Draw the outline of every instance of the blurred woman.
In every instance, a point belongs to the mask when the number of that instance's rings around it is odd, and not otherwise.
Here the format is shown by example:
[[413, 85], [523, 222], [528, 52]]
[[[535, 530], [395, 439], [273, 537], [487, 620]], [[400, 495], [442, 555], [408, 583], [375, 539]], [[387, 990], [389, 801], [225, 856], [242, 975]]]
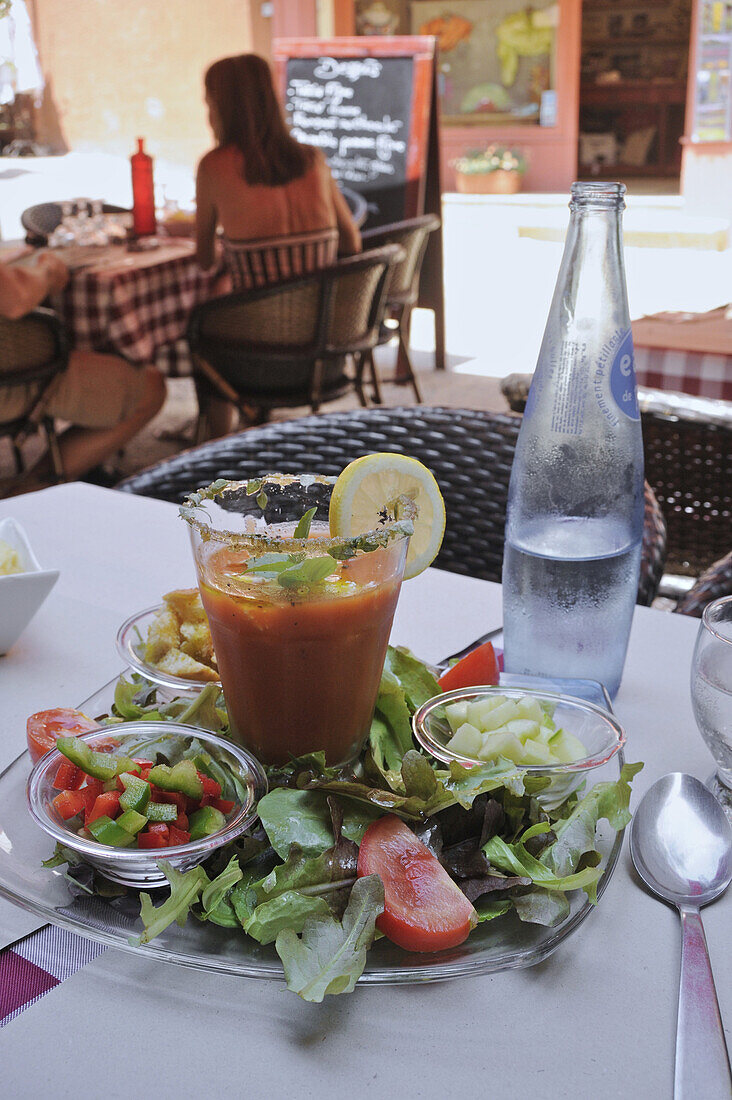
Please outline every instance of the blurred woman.
[[[75, 348], [69, 355], [68, 367], [53, 382], [35, 415], [46, 414], [71, 423], [60, 439], [60, 449], [65, 474], [69, 480], [81, 478], [111, 457], [128, 442], [153, 418], [163, 405], [166, 394], [166, 380], [153, 365], [136, 366], [117, 356]], [[21, 319], [51, 294], [63, 289], [69, 278], [68, 268], [54, 252], [40, 252], [32, 264], [11, 266], [0, 263], [0, 317], [11, 321]], [[18, 399], [2, 383], [3, 365], [0, 361], [0, 411], [6, 421], [13, 419], [12, 401]], [[45, 480], [52, 473], [50, 460], [46, 454], [32, 471], [26, 484], [27, 489], [36, 487], [33, 482]]]
[[218, 60], [205, 73], [205, 87], [210, 123], [218, 145], [201, 159], [197, 174], [197, 259], [205, 269], [214, 263], [217, 226], [222, 228], [225, 261], [235, 288], [250, 288], [265, 285], [330, 264], [340, 255], [360, 252], [360, 234], [320, 150], [298, 142], [290, 134], [274, 89], [271, 72], [266, 60], [252, 53]]

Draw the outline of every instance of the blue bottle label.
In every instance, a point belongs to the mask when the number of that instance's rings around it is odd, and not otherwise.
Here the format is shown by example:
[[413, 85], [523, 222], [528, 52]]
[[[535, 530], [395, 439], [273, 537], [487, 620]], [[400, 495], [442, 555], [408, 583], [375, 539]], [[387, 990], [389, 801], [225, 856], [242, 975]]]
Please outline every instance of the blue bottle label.
[[610, 388], [612, 396], [620, 411], [631, 420], [638, 421], [640, 416], [636, 387], [632, 330], [628, 330], [616, 352], [610, 370]]

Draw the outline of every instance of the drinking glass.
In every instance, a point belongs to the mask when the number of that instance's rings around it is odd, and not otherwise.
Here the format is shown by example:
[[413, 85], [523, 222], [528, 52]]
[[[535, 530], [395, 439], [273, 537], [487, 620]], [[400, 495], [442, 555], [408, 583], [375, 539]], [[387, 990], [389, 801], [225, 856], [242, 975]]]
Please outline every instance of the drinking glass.
[[[345, 763], [358, 755], [369, 733], [412, 529], [411, 522], [387, 522], [377, 530], [346, 538], [331, 538], [328, 523], [329, 502], [335, 479], [314, 475], [273, 474], [250, 482], [220, 481], [188, 498], [180, 510], [188, 523], [203, 605], [208, 618], [233, 737], [264, 763], [279, 765], [299, 755], [322, 750], [329, 765]], [[311, 511], [311, 527], [304, 531]]]
[[691, 669], [691, 697], [695, 718], [700, 731], [717, 765], [717, 769], [708, 784], [724, 807], [728, 815], [732, 816], [732, 595], [712, 601], [704, 610], [696, 640]]

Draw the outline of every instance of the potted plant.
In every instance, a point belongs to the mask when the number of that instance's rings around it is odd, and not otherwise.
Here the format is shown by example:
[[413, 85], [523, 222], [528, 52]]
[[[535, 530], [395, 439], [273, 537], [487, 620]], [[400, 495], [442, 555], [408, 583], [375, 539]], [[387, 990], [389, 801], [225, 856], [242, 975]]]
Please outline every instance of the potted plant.
[[520, 151], [493, 143], [484, 149], [472, 149], [451, 162], [455, 172], [457, 192], [472, 194], [512, 194], [519, 191], [526, 166], [525, 158]]

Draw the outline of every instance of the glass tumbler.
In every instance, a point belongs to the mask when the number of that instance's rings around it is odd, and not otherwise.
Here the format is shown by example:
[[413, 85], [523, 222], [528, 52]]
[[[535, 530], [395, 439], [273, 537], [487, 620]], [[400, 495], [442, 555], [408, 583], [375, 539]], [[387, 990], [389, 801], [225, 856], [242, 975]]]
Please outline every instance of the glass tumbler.
[[358, 755], [369, 732], [413, 525], [407, 521], [387, 522], [378, 530], [347, 538], [331, 538], [328, 523], [329, 501], [335, 479], [313, 475], [274, 474], [249, 482], [220, 481], [188, 498], [180, 509], [189, 526], [202, 601], [208, 617], [233, 737], [264, 763], [278, 765], [303, 754], [323, 750], [328, 765], [345, 763]]
[[694, 714], [699, 730], [717, 765], [717, 769], [709, 784], [729, 814], [732, 813], [732, 595], [710, 602], [704, 610], [697, 637], [691, 666], [691, 697]]

